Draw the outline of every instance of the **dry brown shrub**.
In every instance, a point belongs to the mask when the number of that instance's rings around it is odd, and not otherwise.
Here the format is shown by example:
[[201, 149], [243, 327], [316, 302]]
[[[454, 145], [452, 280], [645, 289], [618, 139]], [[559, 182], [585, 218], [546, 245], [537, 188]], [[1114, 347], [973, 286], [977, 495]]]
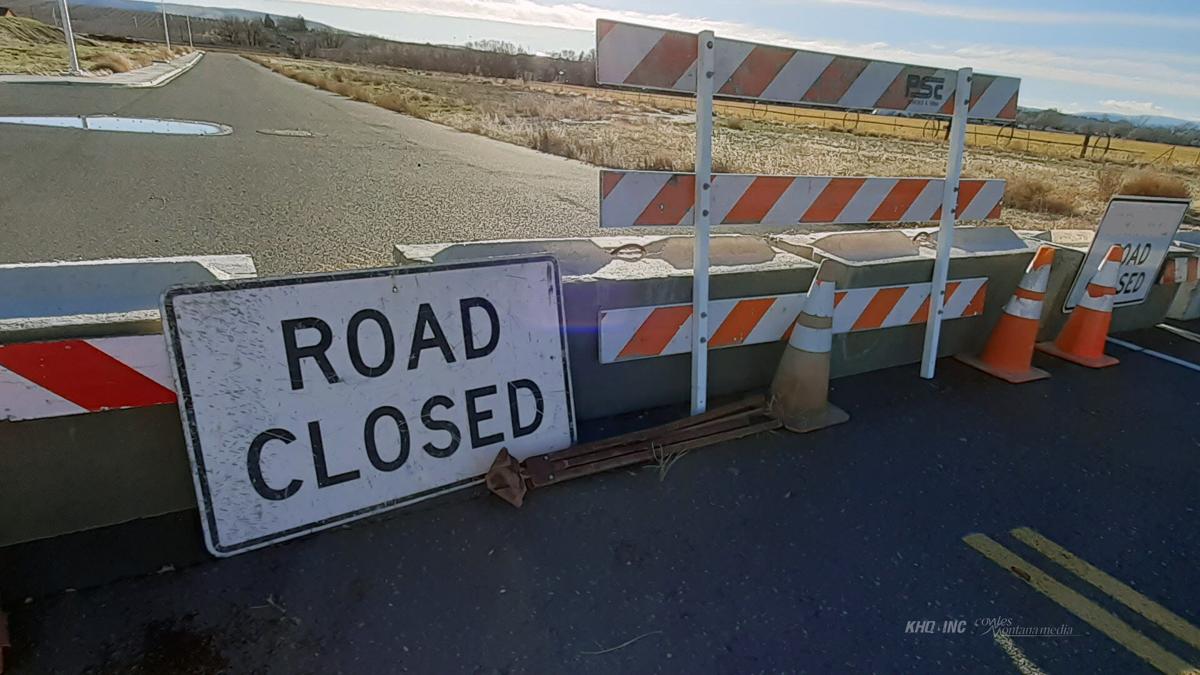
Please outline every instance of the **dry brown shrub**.
[[1027, 176], [1017, 176], [1008, 179], [1004, 197], [1004, 206], [1027, 211], [1063, 215], [1073, 215], [1077, 210], [1074, 200], [1060, 193], [1048, 181]]
[[1190, 191], [1186, 183], [1178, 177], [1158, 172], [1143, 170], [1126, 179], [1120, 187], [1120, 194], [1142, 196], [1190, 198]]
[[325, 89], [335, 93], [352, 99], [355, 88], [352, 84], [346, 83], [341, 81], [328, 78], [323, 78], [320, 86]]
[[1119, 192], [1124, 176], [1124, 170], [1118, 168], [1105, 166], [1097, 172], [1097, 193], [1101, 200], [1106, 201]]
[[637, 164], [636, 168], [640, 170], [661, 171], [676, 171], [683, 170], [680, 166], [682, 159], [675, 154], [664, 150], [659, 149], [648, 152], [649, 154], [642, 155], [637, 158]]
[[91, 56], [89, 60], [88, 70], [95, 71], [105, 69], [115, 73], [123, 73], [131, 71], [137, 67], [128, 57], [123, 54], [112, 52], [104, 52]]
[[543, 127], [531, 138], [531, 147], [541, 152], [562, 156], [574, 159], [579, 157], [576, 147], [561, 130]]
[[416, 102], [401, 94], [393, 93], [388, 93], [374, 99], [375, 104], [390, 110], [422, 119], [426, 119], [428, 115], [424, 109]]

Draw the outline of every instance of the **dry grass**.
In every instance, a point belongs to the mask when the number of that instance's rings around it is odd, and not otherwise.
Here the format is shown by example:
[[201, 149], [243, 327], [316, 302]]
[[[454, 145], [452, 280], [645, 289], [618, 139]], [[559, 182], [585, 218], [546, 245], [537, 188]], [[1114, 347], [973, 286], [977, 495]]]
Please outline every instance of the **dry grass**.
[[1077, 211], [1077, 207], [1073, 199], [1060, 191], [1048, 181], [1028, 176], [1016, 176], [1008, 179], [1004, 197], [1004, 206], [1032, 212], [1060, 215], [1074, 215]]
[[112, 52], [103, 52], [89, 57], [86, 68], [91, 71], [107, 70], [113, 73], [126, 73], [139, 67], [127, 56], [123, 54]]
[[748, 121], [740, 117], [721, 117], [718, 122], [727, 128], [738, 130], [745, 130], [748, 124]]
[[1119, 192], [1125, 176], [1124, 170], [1115, 167], [1107, 166], [1097, 171], [1097, 195], [1100, 200], [1107, 201]]
[[1145, 170], [1141, 170], [1124, 180], [1120, 189], [1120, 194], [1142, 196], [1190, 198], [1190, 190], [1188, 186], [1181, 178], [1163, 173]]
[[423, 119], [428, 117], [426, 111], [421, 107], [420, 103], [407, 96], [395, 93], [388, 93], [378, 97], [374, 101], [375, 104], [390, 110], [411, 116]]
[[[13, 17], [0, 17], [0, 72], [39, 75], [60, 75], [66, 73], [68, 66], [67, 46], [60, 30], [29, 18]], [[155, 60], [165, 60], [192, 51], [184, 46], [168, 50], [162, 46], [130, 43], [105, 42], [76, 35], [76, 45], [81, 67], [96, 74], [125, 72], [148, 65]]]
[[[677, 109], [678, 99], [657, 108], [653, 99], [630, 100], [612, 96], [610, 90], [582, 90], [480, 77], [285, 59], [254, 57], [255, 61], [291, 78], [342, 95], [475, 134], [604, 167], [635, 170], [692, 171], [694, 160], [694, 126], [690, 111]], [[757, 116], [752, 120], [722, 113], [714, 132], [713, 169], [720, 172], [801, 175], [943, 176], [946, 147], [941, 138], [920, 140], [842, 132]], [[1087, 159], [1039, 157], [1002, 149], [970, 148], [966, 160], [966, 171], [976, 177], [1011, 176], [1002, 224], [1025, 229], [1094, 228], [1105, 208], [1106, 194], [1128, 178], [1123, 172]], [[1200, 174], [1170, 173], [1200, 192]]]

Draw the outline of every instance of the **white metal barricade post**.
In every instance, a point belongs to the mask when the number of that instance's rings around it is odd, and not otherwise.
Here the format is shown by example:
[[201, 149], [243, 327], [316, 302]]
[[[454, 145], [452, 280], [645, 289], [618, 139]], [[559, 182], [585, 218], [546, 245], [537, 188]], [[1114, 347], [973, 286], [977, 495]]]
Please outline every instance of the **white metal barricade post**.
[[930, 379], [934, 378], [945, 299], [945, 291], [955, 223], [958, 217], [958, 200], [960, 192], [960, 181], [965, 149], [965, 132], [971, 93], [972, 68], [962, 68], [957, 72], [956, 87], [953, 95], [956, 100], [951, 125], [946, 179], [944, 183], [942, 205], [930, 299], [930, 316], [926, 326], [920, 374], [922, 378]]
[[[690, 331], [692, 413], [705, 412], [712, 329], [709, 295], [709, 239], [712, 224], [791, 226], [830, 223], [913, 223], [940, 220], [938, 248], [931, 285], [930, 311], [921, 376], [932, 377], [946, 292], [950, 248], [956, 220], [999, 217], [1003, 180], [960, 181], [966, 117], [1012, 120], [1017, 116], [1018, 78], [973, 74], [969, 68], [956, 71], [758, 44], [715, 37], [711, 30], [696, 34], [604, 20], [597, 21], [596, 80], [598, 84], [696, 95], [696, 160], [694, 174], [647, 171], [602, 171], [600, 177], [601, 227], [694, 226], [693, 289], [691, 313], [679, 330]], [[797, 176], [771, 176], [712, 173], [713, 97], [859, 110], [890, 110], [908, 114], [953, 116], [946, 178]]]
[[693, 415], [705, 412], [707, 399], [709, 268], [710, 209], [712, 189], [713, 78], [715, 37], [713, 31], [704, 31], [698, 34], [697, 48], [695, 195], [695, 224], [693, 260], [693, 315], [691, 382], [691, 410]]

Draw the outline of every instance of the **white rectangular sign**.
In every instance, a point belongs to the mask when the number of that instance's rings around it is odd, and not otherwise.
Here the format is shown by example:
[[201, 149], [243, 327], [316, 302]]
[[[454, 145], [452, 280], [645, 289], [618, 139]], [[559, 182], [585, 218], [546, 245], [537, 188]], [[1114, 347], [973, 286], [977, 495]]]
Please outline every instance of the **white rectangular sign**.
[[163, 313], [207, 546], [215, 556], [228, 556], [403, 505], [476, 482], [502, 447], [518, 458], [568, 447], [575, 439], [559, 274], [553, 257], [539, 256], [429, 266], [235, 281], [172, 288], [163, 298]]
[[1128, 196], [1117, 196], [1111, 200], [1072, 288], [1064, 303], [1064, 312], [1072, 311], [1111, 246], [1116, 245], [1123, 248], [1123, 257], [1117, 284], [1114, 306], [1137, 304], [1143, 302], [1156, 281], [1171, 242], [1190, 204], [1188, 199]]

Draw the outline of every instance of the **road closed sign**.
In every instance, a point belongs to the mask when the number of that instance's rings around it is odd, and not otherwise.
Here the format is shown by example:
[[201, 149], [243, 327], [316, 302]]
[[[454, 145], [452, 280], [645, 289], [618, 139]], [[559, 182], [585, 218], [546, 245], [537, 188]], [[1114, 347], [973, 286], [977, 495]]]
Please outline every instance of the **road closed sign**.
[[1073, 310], [1086, 288], [1088, 282], [1112, 246], [1121, 246], [1123, 254], [1113, 306], [1133, 305], [1144, 301], [1155, 282], [1168, 250], [1190, 202], [1184, 199], [1124, 196], [1117, 196], [1111, 200], [1064, 305], [1064, 313]]
[[207, 547], [216, 556], [228, 556], [428, 498], [478, 481], [502, 447], [518, 458], [568, 447], [575, 438], [559, 277], [554, 258], [541, 256], [430, 266], [238, 281], [173, 288], [163, 298], [163, 313]]

